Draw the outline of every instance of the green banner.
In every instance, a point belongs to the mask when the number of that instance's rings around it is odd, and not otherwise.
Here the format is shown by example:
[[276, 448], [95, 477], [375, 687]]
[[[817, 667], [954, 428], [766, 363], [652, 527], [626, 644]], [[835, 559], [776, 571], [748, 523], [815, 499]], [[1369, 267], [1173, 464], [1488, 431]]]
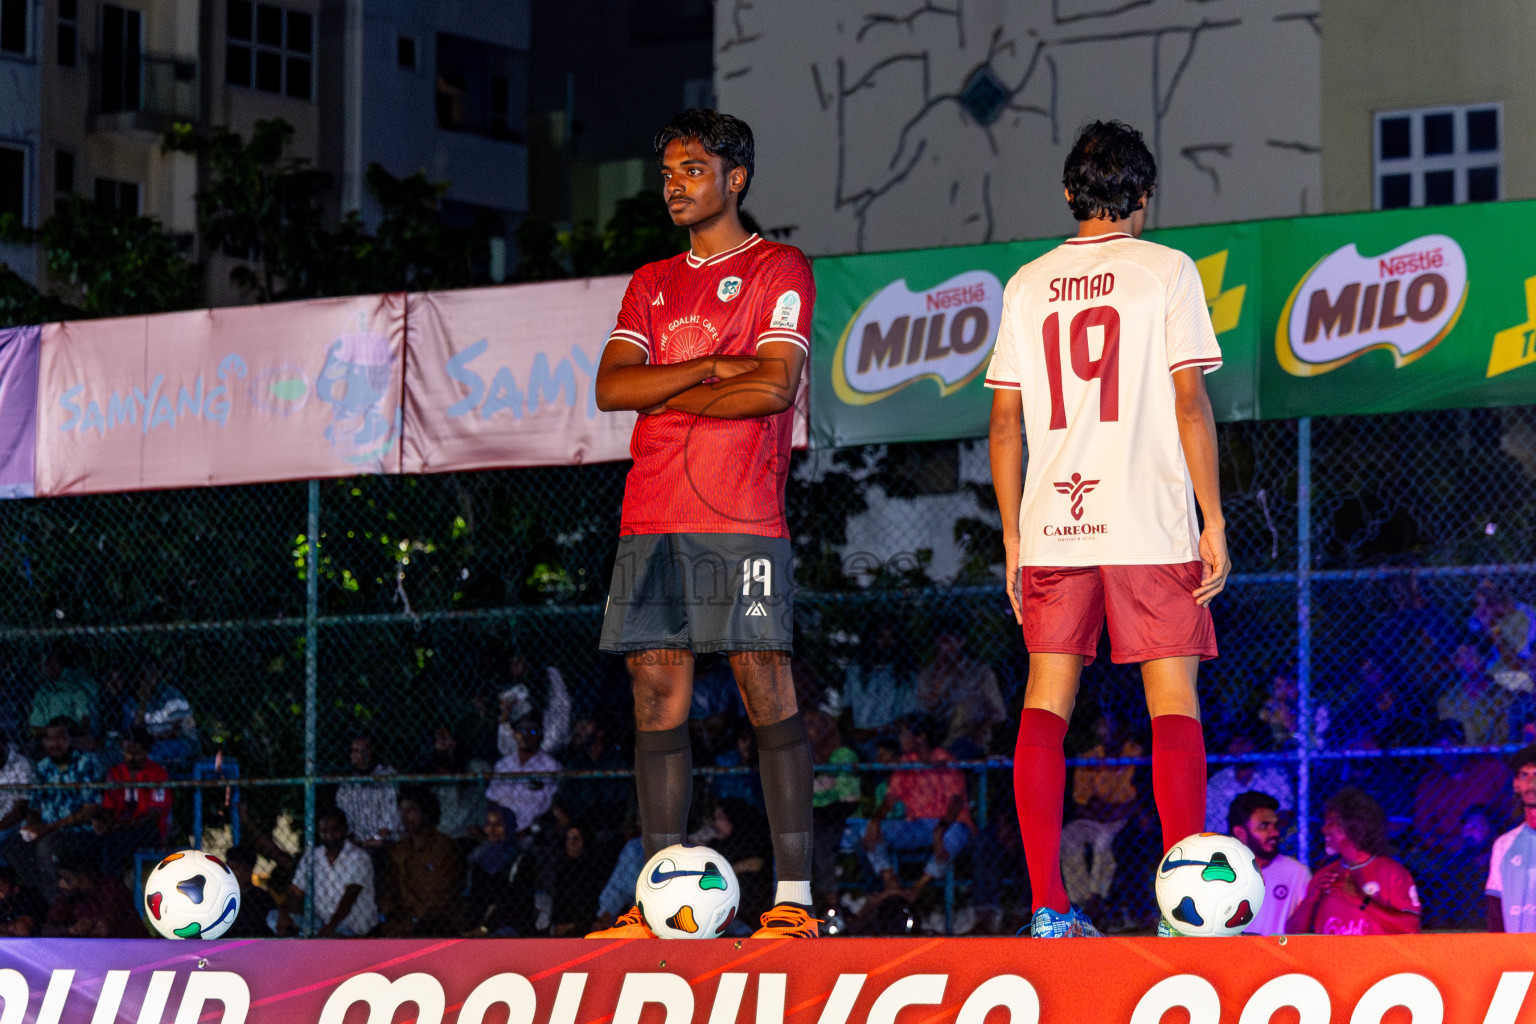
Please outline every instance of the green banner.
[[[1207, 379], [1217, 417], [1223, 421], [1536, 403], [1536, 252], [1526, 241], [1536, 233], [1536, 201], [1253, 222], [1147, 232], [1147, 239], [1180, 249], [1196, 260], [1225, 363]], [[814, 262], [818, 291], [812, 371], [812, 444], [821, 447], [985, 436], [990, 398], [982, 380], [997, 332], [1004, 285], [1017, 269], [1060, 242], [1049, 240], [823, 259]]]

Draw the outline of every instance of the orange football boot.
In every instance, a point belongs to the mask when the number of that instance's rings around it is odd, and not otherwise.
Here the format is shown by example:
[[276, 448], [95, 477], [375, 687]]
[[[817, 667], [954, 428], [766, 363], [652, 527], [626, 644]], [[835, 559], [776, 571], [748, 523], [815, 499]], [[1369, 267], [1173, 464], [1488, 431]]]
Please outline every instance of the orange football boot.
[[770, 939], [783, 938], [812, 938], [819, 937], [819, 919], [812, 917], [807, 909], [796, 904], [782, 902], [761, 915], [761, 927], [751, 936], [755, 938]]
[[587, 934], [587, 939], [615, 939], [658, 938], [646, 924], [639, 907], [635, 906], [616, 920], [614, 926]]

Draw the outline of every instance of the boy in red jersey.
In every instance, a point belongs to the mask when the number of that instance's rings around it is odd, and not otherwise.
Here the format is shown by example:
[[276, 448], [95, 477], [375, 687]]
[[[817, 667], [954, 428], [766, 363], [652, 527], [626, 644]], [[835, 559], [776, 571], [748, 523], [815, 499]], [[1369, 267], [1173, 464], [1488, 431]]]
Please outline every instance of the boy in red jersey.
[[[1152, 728], [1152, 775], [1165, 849], [1204, 826], [1206, 767], [1196, 683], [1198, 663], [1217, 654], [1208, 603], [1220, 592], [1230, 569], [1220, 499], [1214, 423], [1202, 376], [1222, 363], [1198, 274], [1188, 255], [1139, 239], [1156, 181], [1156, 164], [1137, 131], [1115, 121], [1083, 128], [1065, 163], [1065, 198], [1080, 226], [1077, 236], [1019, 270], [1005, 290], [1002, 321], [985, 385], [995, 389], [990, 426], [990, 461], [1003, 524], [1008, 595], [1031, 657], [1014, 765], [1016, 800], [1034, 897], [1031, 934], [1040, 937], [1098, 934], [1081, 910], [1070, 906], [1059, 869], [1065, 765], [1062, 745], [1084, 665], [1092, 661], [1106, 617], [1115, 663], [1140, 663]], [[1028, 437], [1028, 473], [1022, 478], [1021, 417]]]
[[[808, 350], [814, 292], [809, 263], [799, 250], [764, 240], [744, 229], [738, 212], [753, 173], [754, 145], [750, 127], [732, 116], [692, 109], [673, 119], [654, 139], [665, 201], [674, 223], [689, 229], [690, 251], [641, 268], [632, 278], [598, 370], [595, 399], [602, 410], [637, 410], [616, 561], [600, 647], [624, 655], [633, 683], [636, 720], [636, 780], [642, 841], [648, 857], [685, 839], [693, 769], [687, 728], [696, 653], [726, 652], [755, 732], [778, 881], [774, 907], [763, 915], [756, 937], [817, 936], [811, 909], [812, 757], [790, 674], [792, 592], [791, 551], [783, 512], [794, 403]], [[637, 908], [592, 937], [651, 937]]]

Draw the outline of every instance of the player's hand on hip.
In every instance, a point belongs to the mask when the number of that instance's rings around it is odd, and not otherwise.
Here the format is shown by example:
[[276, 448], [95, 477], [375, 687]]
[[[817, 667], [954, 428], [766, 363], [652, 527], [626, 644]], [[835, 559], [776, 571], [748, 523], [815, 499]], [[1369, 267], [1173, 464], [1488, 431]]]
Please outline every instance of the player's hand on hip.
[[1199, 542], [1199, 548], [1203, 569], [1201, 584], [1193, 593], [1196, 603], [1201, 606], [1205, 606], [1224, 589], [1231, 565], [1227, 550], [1224, 526], [1207, 526], [1202, 533]]
[[1005, 581], [1006, 589], [1016, 622], [1022, 626], [1022, 595], [1020, 591], [1019, 564], [1018, 541], [1009, 542], [1005, 538]]

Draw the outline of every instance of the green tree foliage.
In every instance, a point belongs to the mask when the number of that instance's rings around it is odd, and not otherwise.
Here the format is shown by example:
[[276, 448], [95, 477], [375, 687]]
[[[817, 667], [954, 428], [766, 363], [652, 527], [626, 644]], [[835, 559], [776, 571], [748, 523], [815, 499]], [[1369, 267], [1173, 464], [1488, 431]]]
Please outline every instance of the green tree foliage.
[[0, 235], [11, 241], [40, 246], [50, 289], [42, 293], [6, 267], [0, 269], [0, 321], [11, 325], [54, 320], [154, 313], [193, 307], [201, 302], [200, 270], [182, 256], [178, 241], [154, 218], [126, 216], [74, 196], [36, 231], [23, 228], [13, 217], [0, 224]]
[[492, 218], [482, 218], [468, 227], [452, 224], [441, 213], [448, 183], [431, 181], [421, 172], [399, 179], [375, 162], [366, 169], [366, 185], [383, 212], [377, 229], [370, 234], [357, 211], [348, 212], [332, 227], [326, 212], [333, 184], [332, 175], [289, 153], [295, 128], [280, 118], [258, 121], [249, 139], [223, 126], [199, 135], [188, 124], [177, 125], [162, 140], [166, 149], [197, 154], [203, 162], [206, 184], [197, 194], [199, 221], [206, 244], [240, 260], [230, 269], [230, 281], [258, 302], [406, 290], [460, 288], [490, 283], [490, 240], [500, 227]]

